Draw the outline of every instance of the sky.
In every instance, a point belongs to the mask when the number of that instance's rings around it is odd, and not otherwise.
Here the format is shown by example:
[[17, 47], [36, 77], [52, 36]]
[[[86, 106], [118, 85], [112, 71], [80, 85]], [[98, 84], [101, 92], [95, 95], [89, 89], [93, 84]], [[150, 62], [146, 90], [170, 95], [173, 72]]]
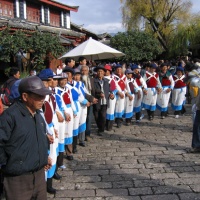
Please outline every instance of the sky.
[[[105, 33], [106, 32], [111, 33], [115, 33], [122, 32], [125, 30], [122, 24], [122, 20], [121, 7], [120, 0], [67, 0], [56, 0], [58, 1], [68, 5], [75, 6], [79, 6], [78, 12], [71, 12], [71, 22], [72, 22], [78, 25], [83, 25], [83, 28], [87, 29], [97, 34]], [[200, 12], [200, 0], [191, 0], [193, 4], [192, 11], [193, 12]]]

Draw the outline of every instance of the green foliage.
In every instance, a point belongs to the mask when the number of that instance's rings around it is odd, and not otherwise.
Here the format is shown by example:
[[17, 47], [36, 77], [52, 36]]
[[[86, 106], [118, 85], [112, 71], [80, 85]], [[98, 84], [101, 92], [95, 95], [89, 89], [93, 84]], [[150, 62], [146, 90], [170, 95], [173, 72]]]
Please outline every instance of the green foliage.
[[44, 33], [36, 32], [30, 37], [29, 42], [29, 46], [32, 51], [33, 49], [34, 60], [37, 69], [41, 69], [44, 68], [44, 59], [47, 51], [51, 51], [53, 56], [56, 58], [60, 57], [65, 51], [64, 47], [60, 44], [59, 37], [57, 36], [55, 36], [49, 33]]
[[60, 44], [59, 37], [55, 35], [48, 33], [35, 32], [28, 36], [24, 33], [21, 31], [17, 31], [13, 34], [10, 34], [10, 32], [9, 28], [0, 32], [0, 36], [1, 40], [0, 43], [0, 61], [8, 62], [12, 62], [11, 61], [19, 51], [21, 49], [25, 52], [31, 52], [33, 59], [34, 65], [37, 70], [40, 69], [44, 68], [44, 59], [47, 51], [51, 51], [53, 56], [56, 58], [60, 57], [65, 51], [64, 47]]
[[190, 0], [121, 0], [122, 5], [122, 9], [123, 21], [125, 26], [127, 30], [140, 29], [142, 24], [144, 29], [149, 31], [153, 35], [157, 38], [160, 43], [165, 51], [168, 51], [171, 44], [170, 40], [172, 36], [176, 30], [177, 25], [183, 23], [190, 15], [190, 9], [192, 5]]
[[111, 46], [126, 54], [126, 55], [123, 59], [128, 62], [136, 61], [149, 60], [155, 59], [158, 54], [162, 53], [162, 49], [158, 41], [151, 35], [142, 31], [128, 31], [130, 32], [119, 33], [112, 38], [111, 39]]
[[191, 48], [191, 49], [200, 44], [200, 16], [198, 15], [194, 15], [183, 23], [178, 25], [176, 29], [176, 32], [172, 35], [171, 40], [170, 38], [171, 44], [169, 50], [170, 55], [172, 56], [187, 55], [188, 53], [188, 49]]
[[20, 31], [16, 31], [14, 35], [12, 35], [9, 33], [9, 29], [6, 29], [0, 32], [0, 34], [1, 41], [0, 42], [0, 60], [6, 62], [10, 62], [11, 56], [14, 56], [21, 48], [25, 48], [26, 50], [27, 44], [27, 38], [24, 33]]

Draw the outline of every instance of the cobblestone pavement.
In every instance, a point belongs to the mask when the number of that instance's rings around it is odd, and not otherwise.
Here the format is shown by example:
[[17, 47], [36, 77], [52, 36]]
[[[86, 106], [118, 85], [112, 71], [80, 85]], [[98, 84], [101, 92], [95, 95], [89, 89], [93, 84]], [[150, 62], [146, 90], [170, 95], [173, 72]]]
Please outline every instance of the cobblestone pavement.
[[[55, 200], [139, 200], [193, 200], [200, 199], [200, 154], [195, 154], [187, 153], [191, 146], [192, 128], [191, 112], [189, 112], [184, 116], [182, 116], [178, 119], [174, 119], [171, 111], [170, 114], [166, 119], [160, 119], [159, 113], [155, 116], [154, 120], [150, 122], [145, 118], [138, 124], [134, 123], [130, 126], [123, 126], [118, 130], [115, 126], [113, 131], [107, 132], [101, 137], [97, 136], [95, 126], [93, 124], [93, 139], [90, 143], [88, 142], [86, 147], [78, 147], [78, 153], [74, 155], [74, 161], [64, 161], [68, 169], [59, 172], [63, 177], [61, 181], [53, 181], [54, 186], [57, 190]], [[55, 198], [48, 194], [48, 199]], [[191, 109], [188, 105], [186, 107], [188, 111]]]

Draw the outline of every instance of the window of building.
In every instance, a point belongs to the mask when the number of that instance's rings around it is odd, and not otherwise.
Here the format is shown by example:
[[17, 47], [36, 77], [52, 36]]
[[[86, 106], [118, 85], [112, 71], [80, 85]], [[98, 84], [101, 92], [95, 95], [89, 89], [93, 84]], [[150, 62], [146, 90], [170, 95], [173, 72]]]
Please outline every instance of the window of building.
[[27, 4], [27, 19], [28, 21], [33, 22], [40, 23], [40, 7], [33, 4]]
[[60, 27], [60, 17], [61, 17], [59, 12], [54, 12], [50, 11], [50, 25], [53, 26]]
[[14, 4], [12, 0], [8, 0], [4, 1], [5, 0], [0, 0], [0, 16], [4, 16], [6, 17], [13, 18], [14, 16]]

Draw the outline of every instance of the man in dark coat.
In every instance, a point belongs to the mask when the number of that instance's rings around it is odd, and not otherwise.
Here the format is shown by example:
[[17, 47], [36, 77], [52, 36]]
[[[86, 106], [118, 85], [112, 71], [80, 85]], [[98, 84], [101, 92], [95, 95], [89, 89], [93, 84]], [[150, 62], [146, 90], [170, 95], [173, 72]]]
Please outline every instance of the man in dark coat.
[[36, 76], [32, 76], [27, 78], [22, 79], [19, 85], [20, 100], [17, 101], [0, 116], [0, 162], [4, 176], [4, 184], [6, 199], [9, 200], [34, 199], [47, 199], [46, 192], [45, 175], [44, 168], [48, 170], [48, 142], [46, 134], [46, 124], [40, 112], [41, 107], [42, 108], [45, 96], [52, 92], [46, 88], [40, 79]]
[[104, 131], [106, 122], [106, 114], [107, 106], [109, 106], [108, 103], [109, 98], [114, 98], [114, 95], [109, 93], [110, 88], [109, 85], [109, 80], [104, 78], [105, 68], [103, 67], [96, 67], [95, 70], [97, 72], [97, 76], [94, 80], [95, 93], [95, 97], [98, 99], [98, 103], [94, 105], [93, 111], [95, 119], [98, 129], [98, 135], [101, 136]]

